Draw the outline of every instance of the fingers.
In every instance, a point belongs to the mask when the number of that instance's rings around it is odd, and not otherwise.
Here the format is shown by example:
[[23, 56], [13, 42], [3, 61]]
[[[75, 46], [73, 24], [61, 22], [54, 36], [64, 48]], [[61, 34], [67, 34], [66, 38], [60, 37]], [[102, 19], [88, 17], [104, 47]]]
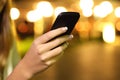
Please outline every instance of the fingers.
[[57, 60], [56, 59], [52, 59], [52, 60], [47, 61], [45, 64], [49, 66], [50, 66], [56, 62]]
[[67, 35], [65, 36], [64, 36], [57, 38], [56, 39], [51, 41], [52, 42], [45, 43], [47, 44], [38, 45], [39, 53], [40, 54], [50, 50], [54, 48], [67, 41], [71, 39], [72, 37], [73, 39], [73, 35], [68, 35], [70, 36]]
[[[56, 57], [60, 56], [61, 53], [67, 48], [68, 44], [69, 43], [64, 43], [64, 44], [54, 49], [43, 54], [40, 55], [42, 56], [40, 56], [42, 61], [48, 61], [46, 62], [50, 63], [48, 62], [52, 60], [53, 62], [52, 58], [53, 59]], [[55, 60], [56, 60], [57, 59], [55, 59]]]
[[[40, 60], [40, 65], [47, 66], [51, 65], [56, 62], [56, 61], [61, 54], [64, 50], [65, 49], [67, 48], [68, 44], [65, 42], [71, 39], [72, 37], [73, 39], [73, 35], [68, 35], [57, 37], [59, 35], [66, 32], [67, 30], [67, 28], [65, 27], [61, 28], [53, 30], [52, 30], [39, 37], [36, 39], [35, 40], [33, 43], [31, 50], [30, 49], [29, 53], [34, 53], [35, 51], [36, 55], [35, 59], [36, 57], [36, 60], [38, 56], [39, 61], [38, 59], [38, 63]], [[33, 64], [35, 64], [34, 62]], [[56, 37], [58, 38], [55, 38]], [[56, 39], [53, 39], [54, 38]], [[51, 40], [52, 39], [54, 40]]]
[[39, 37], [35, 40], [39, 41], [37, 42], [43, 44], [44, 43], [59, 35], [66, 32], [67, 31], [67, 27], [63, 27], [61, 28], [57, 28], [59, 29], [52, 30]]

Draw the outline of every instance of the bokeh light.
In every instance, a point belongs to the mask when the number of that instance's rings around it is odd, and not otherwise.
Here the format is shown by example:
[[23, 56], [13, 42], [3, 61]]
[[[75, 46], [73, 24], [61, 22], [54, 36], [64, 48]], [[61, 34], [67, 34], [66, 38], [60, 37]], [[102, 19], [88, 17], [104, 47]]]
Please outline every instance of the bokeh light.
[[102, 9], [105, 9], [107, 13], [108, 14], [112, 12], [113, 10], [113, 6], [111, 2], [107, 1], [103, 1], [100, 5], [101, 7], [105, 7]]
[[101, 2], [101, 4], [94, 7], [93, 12], [94, 12], [94, 16], [97, 17], [103, 18], [107, 16], [108, 14], [112, 13], [113, 9], [113, 8], [112, 4], [108, 1], [105, 1]]
[[46, 1], [42, 1], [38, 3], [37, 6], [37, 12], [39, 13], [43, 13], [41, 14], [45, 17], [51, 17], [53, 14], [53, 8], [50, 2]]
[[92, 0], [80, 0], [80, 4], [79, 5], [82, 11], [82, 14], [86, 17], [90, 17], [93, 13], [92, 9], [94, 5], [94, 1]]
[[95, 5], [93, 12], [94, 12], [94, 16], [97, 17], [103, 18], [106, 17], [106, 14], [103, 10], [102, 12], [102, 7], [101, 7], [97, 5], [96, 7]]
[[94, 1], [92, 0], [80, 0], [80, 4], [79, 4], [81, 9], [83, 10], [84, 9], [90, 8], [89, 9], [93, 7], [94, 5]]
[[42, 18], [42, 14], [38, 14], [37, 10], [32, 10], [28, 12], [27, 15], [27, 20], [31, 22], [35, 22], [40, 19]]
[[20, 13], [19, 9], [15, 8], [11, 8], [10, 13], [11, 19], [14, 20], [18, 19], [20, 15]]
[[115, 31], [114, 24], [110, 23], [108, 23], [104, 25], [103, 32], [103, 40], [108, 43], [112, 43], [115, 42]]
[[88, 17], [92, 16], [93, 12], [92, 9], [86, 9], [82, 11], [84, 16], [87, 17]]
[[120, 18], [120, 7], [117, 7], [115, 10], [115, 16], [119, 18]]

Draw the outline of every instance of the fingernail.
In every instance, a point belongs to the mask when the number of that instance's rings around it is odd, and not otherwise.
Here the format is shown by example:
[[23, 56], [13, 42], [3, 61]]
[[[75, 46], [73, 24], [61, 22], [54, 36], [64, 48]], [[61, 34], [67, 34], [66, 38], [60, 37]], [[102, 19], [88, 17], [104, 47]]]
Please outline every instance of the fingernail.
[[67, 31], [69, 29], [66, 27], [61, 28], [65, 31]]

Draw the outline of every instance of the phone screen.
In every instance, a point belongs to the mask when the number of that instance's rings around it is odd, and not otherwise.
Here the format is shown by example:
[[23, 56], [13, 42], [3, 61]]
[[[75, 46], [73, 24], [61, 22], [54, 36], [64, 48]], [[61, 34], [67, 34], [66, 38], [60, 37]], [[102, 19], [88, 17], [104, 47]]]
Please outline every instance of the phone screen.
[[68, 27], [68, 29], [66, 33], [62, 34], [63, 35], [67, 34], [66, 35], [72, 34], [71, 33], [75, 25], [79, 19], [80, 15], [78, 12], [63, 12], [59, 14], [56, 19], [51, 29], [51, 30], [61, 27]]

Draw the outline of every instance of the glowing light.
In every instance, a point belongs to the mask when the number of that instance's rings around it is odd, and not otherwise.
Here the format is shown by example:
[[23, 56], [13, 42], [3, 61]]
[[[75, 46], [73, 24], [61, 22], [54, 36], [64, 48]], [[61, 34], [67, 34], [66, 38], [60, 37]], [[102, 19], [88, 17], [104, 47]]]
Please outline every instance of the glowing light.
[[107, 1], [103, 1], [100, 5], [104, 10], [105, 12], [106, 10], [107, 14], [111, 13], [113, 10], [113, 4], [112, 6], [111, 2]]
[[14, 20], [18, 19], [20, 15], [20, 13], [18, 9], [16, 8], [11, 8], [10, 13], [11, 19]]
[[27, 20], [31, 22], [35, 22], [43, 17], [42, 16], [41, 14], [37, 14], [39, 13], [35, 10], [31, 10], [33, 11], [29, 11], [27, 14]]
[[93, 14], [92, 9], [86, 9], [82, 11], [84, 16], [87, 17], [88, 17], [92, 16], [92, 12]]
[[67, 9], [64, 7], [58, 7], [56, 8], [55, 9], [55, 15], [56, 17], [59, 13], [63, 12], [67, 12]]
[[103, 30], [103, 40], [108, 43], [113, 43], [115, 40], [115, 29], [113, 24], [109, 23], [110, 24], [105, 24]]
[[42, 1], [37, 4], [37, 9], [40, 14], [41, 12], [44, 17], [48, 17], [52, 16], [53, 12], [53, 8], [51, 4], [49, 3], [51, 2], [46, 1]]
[[95, 6], [93, 10], [94, 14], [94, 16], [98, 17], [103, 18], [105, 17], [113, 11], [113, 7], [111, 3], [107, 1], [103, 1], [100, 5]]
[[106, 17], [106, 12], [102, 11], [102, 8], [99, 6], [95, 6], [93, 12], [94, 12], [94, 16], [102, 18]]
[[80, 0], [80, 4], [79, 4], [81, 9], [83, 10], [84, 9], [90, 8], [89, 9], [93, 7], [94, 5], [94, 4], [93, 0]]
[[120, 7], [117, 7], [115, 10], [115, 16], [120, 18]]

